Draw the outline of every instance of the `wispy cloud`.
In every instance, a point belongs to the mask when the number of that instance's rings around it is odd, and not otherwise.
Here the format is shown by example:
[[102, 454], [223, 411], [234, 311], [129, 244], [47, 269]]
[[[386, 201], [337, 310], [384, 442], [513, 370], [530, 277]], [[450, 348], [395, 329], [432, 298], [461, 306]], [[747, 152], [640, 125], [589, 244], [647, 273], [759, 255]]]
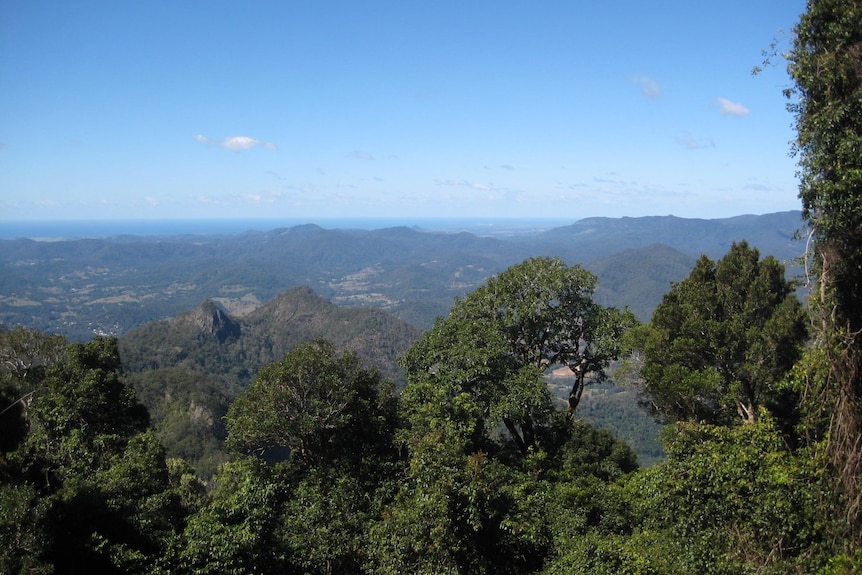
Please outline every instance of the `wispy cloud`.
[[357, 150], [348, 155], [348, 157], [356, 159], [365, 160], [369, 161], [374, 159], [373, 155], [369, 153]]
[[246, 136], [232, 136], [219, 140], [200, 134], [194, 134], [193, 139], [201, 143], [215, 145], [224, 149], [237, 152], [251, 149], [257, 147], [263, 147], [267, 149], [274, 150], [278, 148], [274, 143], [262, 141]]
[[494, 191], [496, 188], [493, 183], [487, 183], [473, 182], [461, 179], [438, 179], [434, 181], [435, 185], [442, 186], [457, 186], [468, 187], [472, 189], [484, 191]]
[[658, 99], [661, 95], [661, 86], [654, 80], [646, 76], [639, 76], [632, 77], [632, 82], [638, 86], [642, 95], [652, 100]]
[[239, 199], [242, 202], [253, 204], [272, 204], [278, 202], [282, 197], [282, 193], [275, 191], [267, 191], [269, 192], [255, 193], [248, 193], [240, 194]]
[[702, 138], [696, 137], [691, 134], [686, 132], [676, 137], [676, 142], [679, 144], [684, 146], [688, 149], [693, 150], [710, 148], [714, 148], [715, 144], [713, 138]]
[[715, 100], [721, 114], [742, 117], [750, 114], [750, 109], [745, 106], [741, 103], [735, 102], [722, 97], [720, 97]]

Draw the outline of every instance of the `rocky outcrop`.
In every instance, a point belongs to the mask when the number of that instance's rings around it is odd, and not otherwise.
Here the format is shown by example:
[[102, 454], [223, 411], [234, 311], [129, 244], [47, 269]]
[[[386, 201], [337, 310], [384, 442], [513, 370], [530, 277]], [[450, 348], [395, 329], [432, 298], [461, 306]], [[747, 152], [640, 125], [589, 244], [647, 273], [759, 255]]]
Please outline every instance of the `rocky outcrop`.
[[210, 300], [206, 300], [199, 306], [190, 312], [185, 319], [192, 324], [200, 333], [216, 337], [220, 342], [224, 342], [227, 338], [235, 338], [239, 336], [241, 332], [240, 325], [223, 312], [215, 303]]

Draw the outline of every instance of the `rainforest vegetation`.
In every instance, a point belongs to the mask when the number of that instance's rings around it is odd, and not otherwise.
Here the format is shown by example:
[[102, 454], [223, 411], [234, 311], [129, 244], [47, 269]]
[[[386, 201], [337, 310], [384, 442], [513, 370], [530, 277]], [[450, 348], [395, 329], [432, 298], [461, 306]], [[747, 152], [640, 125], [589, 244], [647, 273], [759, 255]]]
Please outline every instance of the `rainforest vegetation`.
[[[242, 328], [209, 304], [184, 318], [214, 337], [204, 342], [219, 370], [229, 372], [235, 358], [252, 355], [252, 369], [231, 374], [235, 390], [205, 376], [166, 325], [152, 328], [162, 340], [161, 356], [151, 356], [108, 335], [79, 343], [22, 326], [0, 332], [0, 573], [134, 573], [157, 574], [334, 573], [757, 574], [814, 573], [837, 575], [862, 571], [862, 160], [862, 4], [848, 0], [809, 0], [786, 56], [795, 87], [787, 92], [796, 120], [803, 210], [811, 233], [806, 269], [813, 283], [805, 306], [781, 263], [740, 238], [719, 258], [700, 257], [686, 278], [671, 287], [646, 323], [629, 311], [596, 302], [597, 276], [557, 257], [530, 257], [503, 270], [460, 298], [422, 334], [405, 333], [404, 345], [374, 340], [347, 341], [337, 327], [360, 321], [386, 323], [382, 315], [351, 315], [278, 343], [261, 335], [254, 345], [239, 344]], [[611, 376], [641, 392], [644, 408], [663, 425], [664, 461], [642, 468], [633, 449], [611, 433], [588, 424], [580, 414], [586, 393]], [[185, 426], [195, 466], [176, 444], [169, 455], [161, 438], [170, 425]], [[251, 319], [247, 326], [298, 319], [297, 305]], [[184, 389], [183, 412], [152, 398]], [[169, 357], [176, 361], [144, 376], [139, 364]], [[381, 358], [396, 355], [401, 376], [380, 369]], [[564, 392], [554, 393], [549, 376], [567, 372]], [[208, 472], [201, 472], [200, 443], [208, 441]]]

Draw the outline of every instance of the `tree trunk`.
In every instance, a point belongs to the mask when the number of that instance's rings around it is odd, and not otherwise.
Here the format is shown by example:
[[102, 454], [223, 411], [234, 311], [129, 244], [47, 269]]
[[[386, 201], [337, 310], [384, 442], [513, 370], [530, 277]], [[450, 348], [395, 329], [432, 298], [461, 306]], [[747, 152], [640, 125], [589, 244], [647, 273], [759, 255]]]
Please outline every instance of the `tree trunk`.
[[567, 420], [571, 422], [574, 421], [576, 411], [581, 399], [585, 383], [585, 376], [580, 370], [575, 372], [575, 381], [569, 394], [568, 401], [567, 416]]
[[522, 455], [526, 455], [528, 447], [518, 431], [517, 427], [511, 419], [507, 417], [503, 418], [504, 424]]
[[737, 404], [737, 411], [745, 424], [755, 424], [757, 420], [756, 410], [757, 412], [756, 406], [751, 402], [745, 403], [740, 400]]

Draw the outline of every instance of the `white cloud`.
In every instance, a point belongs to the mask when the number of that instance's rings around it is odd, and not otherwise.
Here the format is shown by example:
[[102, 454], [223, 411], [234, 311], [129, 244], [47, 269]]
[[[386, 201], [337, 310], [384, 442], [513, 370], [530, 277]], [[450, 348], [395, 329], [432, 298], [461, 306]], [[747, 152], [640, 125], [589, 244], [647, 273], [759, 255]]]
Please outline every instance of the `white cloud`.
[[229, 137], [224, 139], [220, 144], [221, 147], [234, 151], [247, 150], [255, 147], [261, 143], [259, 141], [249, 137], [241, 136], [234, 137]]
[[639, 86], [642, 95], [650, 99], [654, 100], [659, 98], [661, 94], [661, 86], [654, 80], [645, 76], [636, 76], [632, 78], [632, 82]]
[[716, 101], [720, 111], [722, 114], [740, 117], [746, 116], [750, 113], [750, 109], [740, 103], [731, 101], [725, 98], [719, 97]]
[[216, 140], [201, 134], [196, 134], [192, 136], [196, 141], [207, 144], [213, 144], [225, 149], [237, 152], [251, 149], [257, 147], [263, 147], [272, 150], [278, 149], [273, 142], [265, 142], [246, 136], [235, 136], [227, 137], [221, 140]]
[[373, 155], [369, 153], [357, 150], [353, 152], [347, 156], [355, 159], [366, 160], [374, 160]]

